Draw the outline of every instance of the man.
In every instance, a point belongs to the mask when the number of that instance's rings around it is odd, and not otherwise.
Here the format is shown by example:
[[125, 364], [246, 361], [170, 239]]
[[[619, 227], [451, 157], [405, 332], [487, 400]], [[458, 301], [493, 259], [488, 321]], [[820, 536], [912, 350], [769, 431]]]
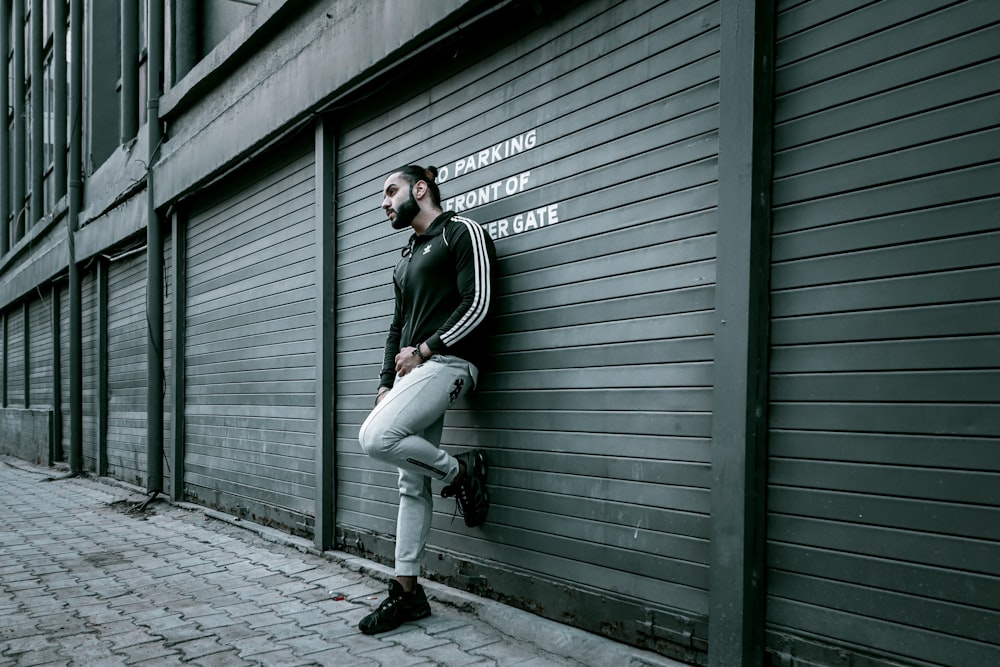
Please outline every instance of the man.
[[398, 512], [395, 557], [395, 580], [390, 582], [389, 597], [358, 625], [364, 634], [374, 634], [391, 630], [406, 622], [430, 616], [430, 606], [417, 580], [432, 517], [431, 479], [445, 481], [442, 497], [454, 497], [468, 527], [484, 523], [489, 506], [486, 484], [487, 466], [483, 451], [472, 450], [453, 457], [439, 448], [445, 411], [476, 384], [481, 360], [486, 352], [485, 338], [495, 299], [496, 252], [491, 239], [477, 223], [441, 209], [436, 168], [411, 165], [393, 171], [384, 182], [382, 207], [396, 230], [412, 227], [413, 233], [394, 270], [395, 307], [386, 342], [376, 404], [358, 433], [361, 447], [370, 456], [398, 467], [400, 500]]

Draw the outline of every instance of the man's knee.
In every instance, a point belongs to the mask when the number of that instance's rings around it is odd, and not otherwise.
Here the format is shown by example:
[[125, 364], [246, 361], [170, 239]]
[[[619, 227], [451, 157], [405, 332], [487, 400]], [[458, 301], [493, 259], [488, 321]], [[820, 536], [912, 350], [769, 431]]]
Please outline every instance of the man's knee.
[[359, 433], [359, 442], [362, 449], [368, 456], [380, 460], [388, 459], [391, 453], [399, 439], [391, 437], [385, 428], [379, 428], [377, 423], [366, 423], [362, 427]]

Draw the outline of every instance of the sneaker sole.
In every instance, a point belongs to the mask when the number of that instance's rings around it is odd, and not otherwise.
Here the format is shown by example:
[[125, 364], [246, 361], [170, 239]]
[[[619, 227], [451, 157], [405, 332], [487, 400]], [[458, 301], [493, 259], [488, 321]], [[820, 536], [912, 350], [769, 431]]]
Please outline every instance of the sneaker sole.
[[483, 452], [479, 450], [474, 450], [473, 454], [473, 475], [479, 478], [485, 487], [488, 472], [488, 466]]
[[468, 527], [477, 527], [485, 523], [490, 507], [490, 503], [487, 485], [488, 467], [484, 454], [479, 450], [475, 450], [473, 454], [473, 469], [472, 473], [480, 482], [482, 486], [482, 492], [485, 503], [485, 508], [480, 519], [471, 521], [465, 516], [465, 522]]

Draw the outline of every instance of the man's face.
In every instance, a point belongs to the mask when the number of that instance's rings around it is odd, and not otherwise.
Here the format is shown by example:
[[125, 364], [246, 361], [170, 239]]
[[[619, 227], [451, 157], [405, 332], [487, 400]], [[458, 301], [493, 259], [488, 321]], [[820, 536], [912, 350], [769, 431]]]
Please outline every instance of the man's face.
[[384, 197], [382, 206], [390, 220], [393, 228], [399, 230], [410, 226], [420, 210], [419, 205], [412, 192], [412, 187], [398, 172], [387, 177], [384, 187]]

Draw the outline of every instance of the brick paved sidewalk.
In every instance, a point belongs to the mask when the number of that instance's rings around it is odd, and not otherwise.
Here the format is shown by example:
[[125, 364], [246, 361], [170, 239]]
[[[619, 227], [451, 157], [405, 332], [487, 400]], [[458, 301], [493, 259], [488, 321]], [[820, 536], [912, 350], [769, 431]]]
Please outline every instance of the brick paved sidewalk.
[[429, 618], [371, 638], [357, 631], [357, 622], [385, 596], [387, 568], [356, 558], [331, 559], [308, 551], [308, 544], [287, 536], [268, 539], [256, 532], [211, 519], [213, 513], [159, 501], [140, 512], [145, 496], [127, 488], [92, 479], [44, 481], [50, 470], [0, 457], [0, 665], [162, 666], [169, 665], [331, 665], [398, 666], [417, 665], [514, 665], [523, 666], [616, 665], [680, 666], [675, 662], [434, 583], [425, 585], [435, 613]]

